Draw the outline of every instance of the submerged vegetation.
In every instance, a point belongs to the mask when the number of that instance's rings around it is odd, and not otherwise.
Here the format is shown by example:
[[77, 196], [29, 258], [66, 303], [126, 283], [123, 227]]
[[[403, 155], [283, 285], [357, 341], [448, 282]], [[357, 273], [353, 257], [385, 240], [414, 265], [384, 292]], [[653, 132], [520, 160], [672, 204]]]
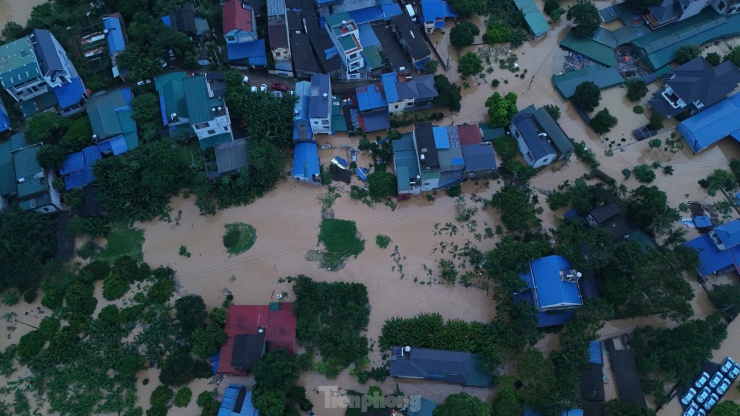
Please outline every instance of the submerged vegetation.
[[343, 267], [347, 260], [351, 257], [357, 257], [364, 249], [364, 241], [360, 237], [356, 225], [354, 221], [329, 218], [324, 218], [321, 223], [318, 240], [324, 246], [324, 250], [320, 254], [320, 261], [321, 267], [334, 271]]
[[247, 251], [254, 245], [257, 236], [255, 227], [251, 225], [243, 223], [233, 223], [225, 225], [226, 232], [223, 237], [223, 243], [227, 251], [231, 255], [237, 255]]

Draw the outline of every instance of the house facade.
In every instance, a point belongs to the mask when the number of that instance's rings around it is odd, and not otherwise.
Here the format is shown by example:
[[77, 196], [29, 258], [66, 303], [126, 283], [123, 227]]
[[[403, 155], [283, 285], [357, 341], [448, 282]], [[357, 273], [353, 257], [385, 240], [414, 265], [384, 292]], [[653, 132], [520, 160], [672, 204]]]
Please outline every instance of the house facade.
[[365, 64], [363, 48], [360, 42], [360, 36], [358, 26], [348, 13], [344, 12], [325, 16], [325, 27], [344, 65], [346, 79], [358, 79], [366, 77]]
[[386, 100], [388, 104], [388, 111], [393, 114], [399, 114], [405, 111], [411, 111], [428, 108], [432, 106], [432, 101], [438, 96], [438, 92], [434, 85], [434, 79], [433, 75], [422, 75], [413, 77], [406, 71], [400, 71], [396, 73], [388, 73], [381, 75], [381, 79]]
[[323, 74], [317, 74], [311, 77], [311, 83], [309, 109], [309, 118], [313, 134], [331, 134], [332, 99], [331, 82], [329, 75]]
[[36, 153], [44, 146], [40, 144], [28, 146], [22, 133], [18, 133], [7, 142], [0, 145], [0, 208], [7, 206], [10, 200], [15, 200], [21, 209], [35, 211], [39, 213], [50, 213], [62, 211], [62, 206], [59, 193], [51, 184], [56, 177], [53, 171], [46, 171], [37, 163]]
[[677, 21], [681, 21], [698, 14], [713, 1], [711, 0], [664, 0], [658, 5], [648, 7], [648, 12], [643, 15], [643, 19], [652, 29], [656, 29]]
[[421, 32], [418, 25], [414, 22], [408, 14], [400, 14], [391, 18], [391, 28], [396, 38], [411, 60], [412, 66], [418, 70], [422, 70], [425, 63], [431, 59], [431, 51], [427, 45]]
[[255, 12], [251, 0], [228, 0], [223, 6], [223, 32], [227, 44], [238, 43], [245, 43], [255, 41], [257, 38]]
[[267, 3], [268, 27], [268, 33], [271, 51], [275, 67], [275, 73], [281, 75], [293, 77], [293, 69], [287, 15], [285, 0], [269, 0]]
[[24, 116], [29, 117], [39, 112], [53, 108], [65, 116], [73, 115], [83, 110], [87, 92], [74, 66], [59, 43], [49, 31], [35, 28], [31, 35], [0, 46], [0, 84], [19, 104]]
[[740, 70], [730, 61], [726, 61], [715, 67], [710, 64], [702, 57], [698, 57], [672, 70], [670, 76], [667, 80], [664, 89], [653, 94], [653, 98], [649, 102], [651, 108], [669, 118], [682, 114], [694, 115], [724, 100], [737, 86], [740, 82]]
[[530, 106], [512, 116], [512, 121], [509, 127], [512, 135], [516, 138], [518, 146], [528, 165], [533, 168], [539, 168], [560, 160], [568, 160], [574, 151], [574, 147], [571, 141], [556, 122], [543, 107], [537, 108]]

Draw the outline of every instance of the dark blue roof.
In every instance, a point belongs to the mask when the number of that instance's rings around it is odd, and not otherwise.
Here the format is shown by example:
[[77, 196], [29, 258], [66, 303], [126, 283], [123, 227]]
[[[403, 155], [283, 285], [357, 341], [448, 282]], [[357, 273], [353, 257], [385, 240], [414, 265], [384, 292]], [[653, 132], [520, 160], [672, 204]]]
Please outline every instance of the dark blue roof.
[[102, 142], [98, 144], [98, 147], [101, 152], [111, 152], [116, 156], [126, 152], [128, 149], [126, 142], [123, 135], [119, 135], [107, 140]]
[[388, 109], [380, 109], [378, 110], [372, 111], [361, 115], [363, 128], [364, 132], [373, 132], [377, 131], [386, 130], [390, 127]]
[[537, 313], [538, 327], [542, 328], [547, 327], [564, 325], [567, 322], [575, 317], [575, 312], [571, 310], [565, 311], [545, 311]]
[[104, 27], [108, 31], [107, 36], [107, 40], [110, 56], [114, 55], [125, 50], [126, 46], [120, 19], [113, 16], [109, 16], [103, 19]]
[[85, 89], [80, 78], [72, 78], [70, 83], [64, 85], [58, 88], [54, 88], [53, 91], [61, 108], [63, 109], [79, 103], [82, 99], [85, 93]]
[[62, 164], [61, 168], [59, 170], [60, 175], [66, 175], [70, 173], [77, 172], [82, 170], [84, 166], [84, 159], [83, 154], [81, 151], [72, 154], [66, 157]]
[[236, 60], [249, 59], [249, 65], [262, 66], [266, 66], [267, 62], [265, 46], [265, 42], [262, 38], [252, 42], [227, 44], [228, 59], [232, 61]]
[[296, 143], [294, 151], [294, 160], [292, 174], [293, 177], [311, 179], [315, 175], [319, 175], [319, 160], [317, 146], [315, 143]]
[[740, 142], [740, 128], [737, 123], [737, 114], [740, 113], [740, 94], [736, 94], [715, 105], [685, 120], [679, 124], [678, 129], [694, 152], [697, 153], [729, 135]]
[[550, 142], [539, 137], [540, 127], [537, 123], [534, 116], [534, 106], [531, 106], [519, 112], [512, 118], [512, 122], [521, 135], [529, 150], [533, 154], [534, 160], [538, 160], [548, 155], [553, 155], [558, 154]]
[[458, 18], [457, 14], [451, 10], [447, 2], [440, 0], [422, 0], [421, 2], [422, 14], [425, 21], [430, 22], [437, 19], [452, 18]]
[[356, 88], [356, 94], [360, 111], [366, 111], [381, 108], [386, 108], [388, 104], [383, 96], [381, 86], [380, 84], [373, 84], [368, 86]]
[[[384, 19], [384, 16], [382, 8], [377, 6], [372, 6], [366, 8], [350, 11], [348, 13], [350, 17], [354, 20], [356, 24], [360, 24]], [[362, 47], [366, 47], [364, 43]]]
[[394, 16], [402, 14], [401, 8], [397, 3], [392, 0], [380, 0], [380, 6], [383, 11], [385, 15], [385, 19], [389, 21], [392, 16]]
[[364, 49], [372, 46], [380, 45], [380, 42], [372, 28], [369, 23], [358, 24], [359, 30], [359, 37], [360, 43]]
[[6, 109], [2, 101], [0, 99], [0, 132], [7, 131], [10, 127], [10, 120]]
[[[563, 410], [561, 416], [583, 416], [584, 413], [582, 409], [571, 409], [567, 410]], [[523, 416], [539, 416], [538, 413], [537, 413], [530, 408], [526, 407]]]
[[714, 228], [716, 234], [724, 246], [729, 249], [740, 244], [740, 220], [734, 220], [730, 222]]
[[356, 172], [359, 178], [364, 181], [367, 181], [367, 177], [360, 167], [356, 167]]
[[577, 282], [569, 282], [561, 280], [560, 271], [573, 269], [571, 265], [564, 257], [553, 255], [534, 260], [530, 263], [531, 267], [531, 274], [527, 277], [531, 278], [533, 290], [534, 288], [538, 309], [557, 308], [579, 306], [582, 302]]
[[60, 173], [64, 177], [65, 189], [69, 190], [81, 187], [93, 182], [95, 178], [92, 168], [93, 164], [102, 158], [101, 152], [99, 146], [88, 146], [81, 151], [68, 156], [63, 163]]
[[704, 277], [716, 272], [734, 265], [736, 269], [740, 270], [736, 259], [740, 258], [740, 245], [721, 252], [708, 235], [703, 235], [684, 243], [684, 246], [694, 248], [698, 253], [700, 261], [698, 269], [701, 276]]
[[602, 345], [600, 341], [591, 341], [589, 344], [589, 362], [592, 363], [599, 364], [603, 365]]

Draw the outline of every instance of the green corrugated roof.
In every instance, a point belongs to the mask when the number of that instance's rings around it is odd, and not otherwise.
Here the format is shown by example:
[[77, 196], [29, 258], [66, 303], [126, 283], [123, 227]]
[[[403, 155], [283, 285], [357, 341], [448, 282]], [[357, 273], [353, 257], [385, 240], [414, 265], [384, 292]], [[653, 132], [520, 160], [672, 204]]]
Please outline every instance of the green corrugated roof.
[[24, 198], [47, 190], [49, 185], [46, 181], [46, 176], [43, 170], [38, 163], [36, 157], [36, 153], [41, 149], [41, 145], [35, 145], [13, 152], [12, 157], [16, 181], [24, 180], [17, 184], [17, 190], [18, 198]]
[[363, 50], [369, 66], [372, 69], [376, 69], [380, 68], [384, 66], [382, 58], [378, 50], [377, 46], [374, 45], [363, 49]]
[[15, 188], [11, 154], [11, 142], [9, 141], [4, 143], [0, 144], [0, 196], [15, 193]]
[[211, 107], [208, 92], [206, 79], [204, 75], [189, 77], [182, 81], [183, 90], [188, 92], [185, 96], [185, 103], [189, 120], [192, 125], [209, 121], [213, 119], [211, 112]]
[[179, 117], [188, 118], [187, 108], [185, 102], [185, 94], [183, 89], [182, 82], [187, 77], [187, 73], [183, 72], [175, 72], [163, 75], [155, 79], [155, 87], [164, 101], [166, 110], [169, 114], [173, 113], [177, 113]]
[[700, 45], [711, 42], [717, 39], [740, 36], [740, 14], [725, 16], [720, 15], [708, 8], [699, 14], [685, 20], [668, 25], [640, 38], [634, 40], [633, 44], [640, 49], [654, 70], [674, 61], [676, 52], [681, 46], [692, 45]]
[[420, 175], [422, 180], [434, 179], [438, 179], [440, 178], [440, 174], [439, 170], [434, 170], [432, 171], [422, 171]]
[[625, 81], [619, 73], [617, 69], [613, 67], [605, 68], [597, 66], [590, 66], [582, 69], [558, 75], [553, 75], [552, 79], [555, 86], [558, 91], [565, 99], [569, 99], [574, 93], [577, 86], [584, 82], [590, 81], [595, 83], [600, 89], [604, 89], [619, 85]]
[[607, 66], [616, 67], [617, 64], [613, 49], [590, 38], [578, 36], [571, 31], [566, 36], [562, 41], [560, 45], [563, 47], [586, 56]]
[[336, 132], [339, 131], [344, 132], [348, 131], [347, 125], [344, 116], [340, 114], [341, 115], [332, 115], [331, 122], [331, 129]]
[[50, 89], [45, 93], [26, 101], [20, 101], [19, 104], [22, 112], [25, 118], [28, 118], [40, 112], [55, 106], [58, 104], [57, 98], [53, 91]]
[[325, 22], [330, 28], [334, 26], [340, 25], [343, 21], [348, 22], [353, 20], [348, 13], [344, 12], [333, 14], [324, 16]]
[[533, 34], [538, 37], [543, 35], [549, 31], [550, 27], [542, 14], [532, 0], [514, 0], [517, 7], [522, 13]]
[[482, 141], [491, 141], [505, 136], [505, 128], [502, 127], [498, 128], [494, 128], [487, 123], [479, 123], [479, 126], [482, 132]]
[[[132, 114], [132, 110], [119, 110], [129, 106], [120, 91], [113, 91], [108, 93], [91, 97], [88, 101], [86, 106], [93, 132], [100, 140], [126, 132], [120, 122], [127, 117], [120, 118], [115, 110], [126, 111], [129, 116]], [[135, 131], [136, 127], [134, 122], [129, 119], [127, 129]]]
[[29, 80], [35, 78], [40, 75], [39, 67], [33, 49], [33, 47], [28, 37], [25, 37], [0, 46], [0, 81], [4, 87], [9, 87]]
[[344, 51], [347, 51], [352, 50], [356, 48], [356, 45], [351, 35], [347, 35], [349, 36], [344, 36], [339, 38], [339, 42]]

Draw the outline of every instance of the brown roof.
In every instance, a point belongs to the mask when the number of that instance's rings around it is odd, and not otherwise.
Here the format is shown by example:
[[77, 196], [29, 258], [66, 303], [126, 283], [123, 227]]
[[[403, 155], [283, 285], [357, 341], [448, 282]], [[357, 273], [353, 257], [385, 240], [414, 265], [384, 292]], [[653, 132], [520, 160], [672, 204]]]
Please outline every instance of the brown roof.
[[280, 47], [288, 48], [288, 41], [287, 30], [284, 24], [279, 24], [277, 25], [272, 25], [268, 27], [268, 31], [270, 46], [273, 50]]
[[472, 145], [481, 143], [481, 136], [480, 131], [477, 124], [468, 124], [464, 125], [458, 125], [457, 127], [459, 139], [461, 145]]

